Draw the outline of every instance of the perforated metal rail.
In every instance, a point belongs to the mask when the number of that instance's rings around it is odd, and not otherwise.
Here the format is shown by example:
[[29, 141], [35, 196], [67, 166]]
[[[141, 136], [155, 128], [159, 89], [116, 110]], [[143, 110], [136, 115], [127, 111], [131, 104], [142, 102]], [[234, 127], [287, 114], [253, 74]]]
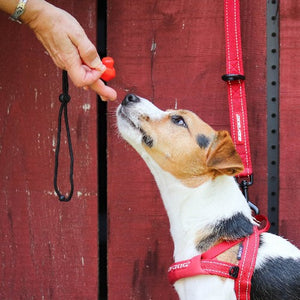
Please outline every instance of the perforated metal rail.
[[267, 125], [268, 165], [268, 217], [271, 224], [270, 232], [278, 233], [279, 193], [279, 0], [268, 0], [267, 3], [267, 110], [268, 114], [267, 119]]

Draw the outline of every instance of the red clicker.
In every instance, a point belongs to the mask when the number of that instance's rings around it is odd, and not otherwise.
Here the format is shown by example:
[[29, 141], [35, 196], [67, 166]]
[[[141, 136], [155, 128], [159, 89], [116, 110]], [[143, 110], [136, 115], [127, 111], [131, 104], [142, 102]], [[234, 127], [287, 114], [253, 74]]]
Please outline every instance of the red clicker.
[[105, 57], [102, 59], [102, 63], [106, 66], [106, 71], [102, 74], [101, 79], [107, 82], [114, 78], [116, 76], [116, 72], [114, 66], [114, 61], [112, 57]]

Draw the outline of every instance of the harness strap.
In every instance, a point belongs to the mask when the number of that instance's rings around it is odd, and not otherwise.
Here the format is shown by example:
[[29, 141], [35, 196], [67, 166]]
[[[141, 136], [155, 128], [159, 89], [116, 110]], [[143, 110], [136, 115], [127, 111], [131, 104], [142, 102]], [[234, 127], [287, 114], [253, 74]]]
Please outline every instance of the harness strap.
[[216, 260], [208, 259], [207, 260], [203, 259], [201, 255], [199, 255], [187, 260], [178, 262], [171, 265], [168, 271], [168, 278], [170, 283], [173, 284], [178, 280], [184, 278], [191, 277], [199, 275], [215, 275], [228, 278], [235, 278], [231, 275], [233, 272], [237, 266], [233, 264], [222, 262]]
[[[251, 279], [254, 271], [259, 244], [259, 237], [261, 233], [268, 231], [270, 225], [266, 217], [260, 215], [255, 217], [260, 225], [258, 226], [253, 226], [253, 232], [250, 236], [234, 241], [225, 241], [213, 247], [204, 253], [194, 257], [191, 259], [178, 262], [171, 265], [168, 271], [168, 278], [170, 283], [173, 284], [180, 279], [200, 275], [215, 275], [236, 280], [235, 281], [235, 291], [237, 300], [250, 300], [251, 283]], [[229, 249], [238, 244], [240, 244], [240, 248], [238, 252], [237, 258], [239, 261], [238, 265], [217, 260], [217, 256]]]
[[250, 150], [248, 128], [246, 97], [244, 79], [245, 79], [243, 66], [241, 40], [240, 25], [240, 11], [239, 0], [224, 0], [224, 18], [225, 28], [226, 50], [226, 74], [222, 76], [222, 79], [227, 82], [228, 90], [228, 96], [231, 131], [232, 138], [238, 152], [241, 157], [244, 167], [244, 171], [237, 176], [241, 177], [249, 177], [252, 173], [252, 167]]
[[251, 280], [254, 270], [257, 254], [259, 246], [259, 233], [257, 227], [254, 227], [254, 233], [250, 236], [246, 238], [243, 244], [243, 250], [241, 259], [239, 265], [239, 272], [236, 280], [235, 281], [235, 290], [236, 296], [238, 300], [250, 300]]

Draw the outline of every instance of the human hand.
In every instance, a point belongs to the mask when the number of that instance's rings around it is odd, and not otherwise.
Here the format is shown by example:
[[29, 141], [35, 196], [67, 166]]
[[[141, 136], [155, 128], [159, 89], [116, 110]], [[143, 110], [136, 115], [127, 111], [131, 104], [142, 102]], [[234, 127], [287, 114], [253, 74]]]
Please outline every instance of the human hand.
[[96, 92], [104, 101], [109, 100], [115, 100], [117, 96], [116, 91], [110, 87], [105, 85], [103, 81], [99, 79], [106, 68], [102, 63], [95, 47], [86, 35], [83, 29], [74, 17], [65, 11], [54, 6], [47, 2], [39, 0], [30, 0], [22, 19], [26, 23], [31, 27], [57, 66], [62, 69], [67, 70], [70, 77], [74, 84], [78, 87], [82, 87], [86, 89], [90, 88]]

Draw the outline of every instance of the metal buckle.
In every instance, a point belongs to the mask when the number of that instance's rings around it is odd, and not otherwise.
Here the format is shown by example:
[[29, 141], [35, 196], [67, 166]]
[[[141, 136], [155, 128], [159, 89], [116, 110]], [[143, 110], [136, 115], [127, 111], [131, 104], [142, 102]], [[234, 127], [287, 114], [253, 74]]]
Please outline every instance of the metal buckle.
[[254, 211], [255, 215], [258, 215], [259, 213], [259, 208], [255, 205], [249, 200], [248, 187], [252, 185], [253, 183], [253, 174], [250, 174], [247, 179], [244, 179], [240, 181], [237, 180], [239, 184], [241, 190], [250, 208]]

